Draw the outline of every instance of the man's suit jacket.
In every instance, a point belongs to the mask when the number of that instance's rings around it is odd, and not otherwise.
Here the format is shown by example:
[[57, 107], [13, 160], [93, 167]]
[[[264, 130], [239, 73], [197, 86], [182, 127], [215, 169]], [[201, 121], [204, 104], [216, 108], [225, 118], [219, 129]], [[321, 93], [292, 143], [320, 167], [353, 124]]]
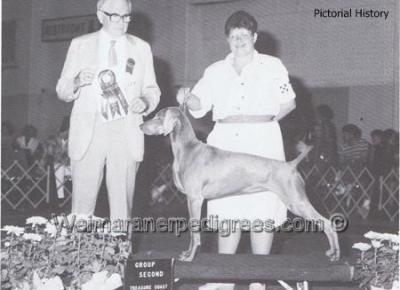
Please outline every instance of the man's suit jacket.
[[[70, 122], [68, 151], [69, 155], [72, 160], [78, 160], [82, 159], [86, 152], [92, 139], [98, 106], [98, 91], [91, 85], [81, 87], [77, 92], [73, 93], [73, 81], [77, 74], [83, 69], [87, 68], [91, 69], [95, 72], [97, 70], [99, 39], [99, 31], [75, 38], [71, 42], [60, 78], [57, 84], [56, 90], [59, 98], [67, 102], [74, 101]], [[125, 97], [129, 105], [134, 98], [144, 97], [148, 105], [148, 109], [143, 114], [146, 115], [152, 112], [158, 105], [160, 96], [160, 91], [156, 81], [154, 70], [152, 53], [149, 44], [137, 37], [127, 34], [127, 59], [131, 58], [135, 62], [132, 74], [125, 71]], [[144, 137], [143, 132], [139, 129], [139, 125], [143, 122], [142, 114], [138, 114], [129, 111], [128, 115], [123, 120], [123, 128], [126, 138], [127, 144], [133, 157], [138, 161], [142, 161], [144, 150]]]

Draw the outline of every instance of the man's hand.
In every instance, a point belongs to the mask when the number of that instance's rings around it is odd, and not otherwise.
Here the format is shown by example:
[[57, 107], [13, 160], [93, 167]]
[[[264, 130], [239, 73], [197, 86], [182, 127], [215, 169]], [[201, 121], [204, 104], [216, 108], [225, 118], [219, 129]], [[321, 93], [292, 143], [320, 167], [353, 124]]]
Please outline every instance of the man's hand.
[[94, 72], [90, 69], [86, 68], [86, 69], [81, 70], [74, 79], [74, 92], [75, 92], [81, 87], [83, 87], [92, 84], [95, 75]]
[[133, 113], [143, 113], [148, 107], [148, 105], [144, 99], [145, 98], [135, 98], [131, 104], [130, 103], [130, 108]]
[[191, 89], [187, 87], [183, 87], [178, 90], [176, 100], [177, 98], [177, 102], [181, 105], [186, 102], [188, 97], [191, 95], [190, 90]]

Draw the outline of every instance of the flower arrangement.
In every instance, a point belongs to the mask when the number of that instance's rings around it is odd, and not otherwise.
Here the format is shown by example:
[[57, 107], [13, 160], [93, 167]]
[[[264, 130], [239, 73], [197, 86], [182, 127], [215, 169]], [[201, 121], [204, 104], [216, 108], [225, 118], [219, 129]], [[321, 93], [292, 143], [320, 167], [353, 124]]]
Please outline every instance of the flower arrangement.
[[[1, 279], [2, 289], [43, 290], [81, 289], [111, 290], [121, 287], [124, 271], [124, 267], [130, 251], [130, 241], [126, 239], [124, 232], [111, 232], [100, 218], [77, 217], [71, 215], [56, 217], [49, 221], [42, 217], [32, 217], [27, 219], [25, 227], [5, 226], [1, 230], [6, 233], [1, 242]], [[90, 223], [79, 223], [75, 223], [82, 220], [92, 222], [92, 228], [89, 228]]]
[[399, 289], [399, 242], [400, 240], [399, 235], [384, 233], [378, 233], [370, 231], [363, 236], [369, 240], [369, 243], [354, 243], [353, 248], [360, 250], [360, 257], [357, 261], [356, 269], [357, 277], [361, 281], [360, 288], [369, 285], [371, 289], [375, 288], [382, 289]]

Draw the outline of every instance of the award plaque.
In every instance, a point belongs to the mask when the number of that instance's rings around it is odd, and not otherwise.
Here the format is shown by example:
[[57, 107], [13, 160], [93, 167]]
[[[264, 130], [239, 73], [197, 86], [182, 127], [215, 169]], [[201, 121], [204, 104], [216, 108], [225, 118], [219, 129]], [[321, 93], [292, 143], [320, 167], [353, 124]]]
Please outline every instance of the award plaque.
[[174, 290], [174, 259], [137, 259], [129, 258], [126, 268], [125, 275], [125, 283], [124, 290]]

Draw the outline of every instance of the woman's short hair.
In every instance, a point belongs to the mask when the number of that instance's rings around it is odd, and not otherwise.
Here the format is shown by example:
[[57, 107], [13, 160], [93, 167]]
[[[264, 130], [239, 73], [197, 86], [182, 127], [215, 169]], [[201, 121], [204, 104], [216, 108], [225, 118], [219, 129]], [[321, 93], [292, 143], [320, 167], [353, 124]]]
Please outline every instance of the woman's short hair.
[[244, 28], [248, 30], [253, 34], [257, 32], [257, 22], [254, 17], [245, 11], [242, 10], [234, 12], [226, 21], [225, 24], [225, 35], [228, 36], [231, 30], [235, 28]]

